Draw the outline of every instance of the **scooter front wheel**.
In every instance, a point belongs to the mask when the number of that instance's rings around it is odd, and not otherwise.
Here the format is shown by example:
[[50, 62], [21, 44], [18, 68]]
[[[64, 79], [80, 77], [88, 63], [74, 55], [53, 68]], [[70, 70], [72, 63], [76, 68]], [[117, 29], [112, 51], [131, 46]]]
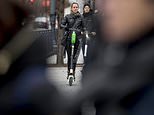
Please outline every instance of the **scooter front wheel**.
[[69, 85], [72, 86], [73, 82], [73, 76], [70, 76], [69, 79]]

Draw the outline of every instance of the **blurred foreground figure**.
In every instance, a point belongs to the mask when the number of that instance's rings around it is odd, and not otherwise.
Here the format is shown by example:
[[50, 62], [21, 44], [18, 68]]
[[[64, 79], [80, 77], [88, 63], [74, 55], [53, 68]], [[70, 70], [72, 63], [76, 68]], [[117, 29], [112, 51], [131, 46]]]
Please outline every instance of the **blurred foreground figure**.
[[[94, 47], [95, 51], [91, 52], [91, 57], [90, 55], [86, 66], [84, 71], [83, 84], [83, 88], [80, 94], [77, 96], [79, 100], [77, 102], [83, 102], [83, 100], [91, 100], [95, 102], [96, 111], [96, 115], [153, 115], [154, 113], [154, 75], [154, 13], [154, 0], [97, 0], [96, 3], [97, 8], [99, 11], [99, 18], [104, 21], [98, 24], [101, 25], [100, 32], [102, 35], [98, 36], [98, 41]], [[89, 58], [94, 57], [96, 58]]]
[[29, 25], [22, 26], [23, 21], [27, 19], [32, 11], [26, 10], [29, 8], [17, 3], [15, 0], [0, 0], [0, 26], [1, 24], [0, 31], [0, 115], [30, 115], [28, 114], [37, 115], [51, 115], [55, 109], [55, 98], [58, 98], [57, 94], [58, 94], [56, 88], [49, 83], [46, 77], [46, 45], [44, 41], [40, 41], [40, 38], [35, 38], [32, 33], [31, 26]]

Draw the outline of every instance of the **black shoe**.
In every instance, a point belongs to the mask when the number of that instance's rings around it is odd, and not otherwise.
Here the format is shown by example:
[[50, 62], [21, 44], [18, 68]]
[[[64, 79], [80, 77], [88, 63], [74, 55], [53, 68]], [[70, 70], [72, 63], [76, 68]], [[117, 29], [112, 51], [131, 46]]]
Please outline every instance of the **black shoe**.
[[69, 77], [69, 75], [67, 75], [67, 80]]

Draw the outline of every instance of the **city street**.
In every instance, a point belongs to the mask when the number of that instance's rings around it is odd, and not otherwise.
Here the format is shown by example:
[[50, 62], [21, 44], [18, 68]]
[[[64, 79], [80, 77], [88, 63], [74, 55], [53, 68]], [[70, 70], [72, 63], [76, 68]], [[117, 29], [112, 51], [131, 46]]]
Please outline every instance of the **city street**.
[[78, 91], [81, 87], [80, 81], [82, 76], [81, 73], [82, 67], [77, 67], [76, 72], [76, 79], [72, 86], [69, 86], [68, 81], [66, 77], [67, 77], [67, 68], [65, 67], [51, 67], [47, 69], [47, 73], [49, 81], [51, 81], [57, 86], [59, 90], [63, 92], [64, 94], [69, 95], [73, 94]]
[[[49, 81], [55, 85], [59, 90], [62, 94], [69, 97], [69, 96], [73, 96], [73, 95], [77, 94], [77, 93], [81, 88], [81, 83], [82, 75], [81, 73], [82, 67], [77, 67], [76, 70], [76, 80], [71, 87], [70, 85], [69, 87], [68, 80], [66, 79], [67, 73], [67, 68], [65, 67], [50, 67], [47, 69], [47, 73]], [[95, 115], [95, 110], [91, 103], [87, 103], [82, 107], [82, 111], [83, 115]]]

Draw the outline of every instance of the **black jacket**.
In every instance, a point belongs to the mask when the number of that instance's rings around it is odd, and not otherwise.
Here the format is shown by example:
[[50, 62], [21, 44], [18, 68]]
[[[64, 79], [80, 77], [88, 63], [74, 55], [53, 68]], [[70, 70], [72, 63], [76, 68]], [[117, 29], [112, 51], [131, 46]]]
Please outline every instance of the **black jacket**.
[[[50, 100], [55, 99], [55, 97], [52, 98], [52, 94], [53, 96], [57, 92], [58, 92], [55, 86], [51, 85], [47, 79], [46, 76], [46, 68], [47, 66], [46, 61], [47, 47], [46, 40], [40, 37], [35, 39], [37, 40], [30, 46], [26, 49], [24, 53], [13, 62], [8, 71], [5, 75], [0, 75], [0, 115], [25, 115], [29, 114], [38, 115], [49, 115], [45, 112], [51, 112], [51, 108], [56, 106], [51, 105], [49, 104], [54, 104], [48, 100], [50, 98], [52, 99]], [[48, 109], [42, 107], [49, 107], [47, 106], [52, 107]]]
[[76, 32], [79, 36], [83, 30], [84, 27], [82, 17], [80, 14], [81, 13], [77, 13], [75, 14], [71, 13], [71, 14], [66, 15], [62, 21], [61, 24], [61, 28], [64, 28], [65, 30], [65, 31], [69, 32], [71, 28], [72, 29], [76, 29]]
[[90, 12], [88, 13], [83, 13], [83, 21], [85, 30], [89, 31], [90, 32], [96, 32], [95, 23], [94, 25], [95, 19], [94, 20], [95, 16], [93, 13], [94, 12]]
[[[127, 44], [112, 44], [104, 46], [100, 46], [96, 55], [95, 60], [90, 60], [89, 64], [86, 69], [84, 75], [84, 76], [88, 78], [84, 78], [83, 83], [86, 90], [86, 92], [90, 92], [91, 95], [93, 91], [93, 99], [96, 100], [96, 104], [98, 112], [97, 115], [101, 115], [103, 114], [110, 115], [111, 110], [114, 109], [114, 113], [119, 112], [115, 115], [123, 115], [127, 114], [131, 111], [133, 110], [137, 112], [141, 111], [144, 112], [147, 111], [148, 115], [154, 114], [153, 109], [150, 109], [151, 105], [154, 105], [154, 100], [149, 96], [149, 92], [153, 95], [151, 92], [153, 92], [154, 82], [154, 51], [153, 53], [154, 45], [153, 46], [154, 38], [154, 31], [152, 30], [147, 34], [143, 36], [139, 39], [134, 42]], [[144, 108], [139, 104], [142, 104], [142, 103], [146, 105], [144, 109], [146, 110], [141, 110]], [[92, 88], [86, 88], [90, 86], [94, 87]], [[148, 112], [146, 109], [145, 108], [148, 108]], [[150, 112], [153, 112], [153, 113], [150, 114]], [[90, 89], [89, 91], [86, 89]], [[149, 103], [150, 101], [150, 104], [146, 104]], [[148, 95], [149, 97], [146, 96]], [[137, 106], [135, 105], [138, 104]]]

